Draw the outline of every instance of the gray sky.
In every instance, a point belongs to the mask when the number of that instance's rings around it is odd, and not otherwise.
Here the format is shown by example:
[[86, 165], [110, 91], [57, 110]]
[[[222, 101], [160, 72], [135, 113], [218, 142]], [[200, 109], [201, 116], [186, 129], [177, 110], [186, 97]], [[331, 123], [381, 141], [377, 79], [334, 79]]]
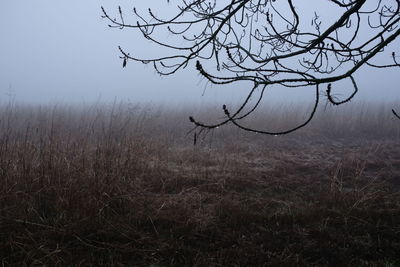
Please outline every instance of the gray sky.
[[[51, 102], [64, 103], [85, 103], [111, 101], [115, 99], [134, 102], [179, 103], [232, 102], [241, 98], [248, 89], [249, 85], [241, 84], [233, 86], [219, 86], [207, 84], [194, 69], [194, 66], [173, 76], [159, 77], [150, 66], [129, 62], [127, 68], [123, 69], [117, 48], [119, 44], [136, 54], [151, 54], [156, 50], [135, 31], [129, 30], [108, 29], [106, 20], [101, 19], [100, 5], [104, 5], [110, 12], [115, 12], [119, 3], [131, 8], [134, 4], [144, 11], [150, 1], [129, 1], [80, 0], [0, 0], [0, 102], [8, 101], [12, 97], [18, 102], [33, 103], [47, 103]], [[360, 92], [356, 99], [375, 100], [400, 100], [398, 85], [400, 81], [399, 69], [381, 70], [372, 70], [364, 70], [356, 76], [359, 82]], [[299, 97], [304, 100], [312, 94], [297, 94], [298, 89], [292, 89], [283, 94], [276, 86], [271, 92], [271, 100], [284, 99], [295, 102]], [[307, 0], [311, 2], [317, 3], [317, 0]], [[393, 47], [399, 44], [399, 39]]]

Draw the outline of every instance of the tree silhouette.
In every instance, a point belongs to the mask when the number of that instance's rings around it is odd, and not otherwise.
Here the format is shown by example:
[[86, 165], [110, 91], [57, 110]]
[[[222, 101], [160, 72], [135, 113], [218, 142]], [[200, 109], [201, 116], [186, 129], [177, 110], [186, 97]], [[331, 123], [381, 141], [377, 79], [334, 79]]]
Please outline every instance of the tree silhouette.
[[[160, 46], [172, 50], [167, 55], [157, 58], [140, 58], [133, 56], [121, 47], [119, 47], [124, 68], [128, 61], [136, 61], [146, 64], [151, 63], [159, 75], [171, 75], [184, 68], [188, 67], [190, 62], [196, 61], [196, 70], [212, 84], [228, 84], [240, 81], [248, 81], [252, 84], [246, 97], [238, 109], [232, 110], [223, 104], [223, 109], [226, 119], [216, 124], [205, 124], [190, 116], [190, 121], [197, 127], [204, 129], [212, 129], [230, 123], [244, 130], [258, 133], [276, 135], [287, 134], [307, 125], [312, 119], [319, 105], [320, 89], [324, 88], [328, 101], [334, 105], [339, 105], [350, 101], [358, 91], [357, 83], [353, 75], [363, 66], [374, 68], [383, 68], [400, 67], [395, 52], [386, 52], [385, 48], [397, 39], [400, 33], [400, 0], [321, 0], [329, 10], [322, 15], [315, 12], [312, 17], [303, 14], [305, 9], [312, 9], [312, 1], [288, 0], [228, 0], [224, 1], [208, 0], [181, 0], [175, 14], [167, 19], [159, 17], [150, 8], [147, 14], [141, 14], [134, 8], [134, 23], [127, 23], [123, 10], [119, 6], [116, 18], [112, 17], [102, 6], [103, 18], [108, 19], [110, 27], [139, 29], [145, 38]], [[310, 115], [304, 123], [285, 131], [273, 132], [250, 128], [243, 125], [241, 121], [253, 113], [259, 105], [267, 87], [275, 84], [290, 87], [315, 86], [315, 102]], [[332, 93], [335, 83], [348, 78], [353, 88], [350, 96], [342, 100], [335, 98]], [[179, 45], [165, 41], [159, 30], [163, 30], [179, 38]], [[330, 10], [341, 13], [329, 21]], [[212, 61], [215, 67], [204, 67], [206, 61]], [[251, 98], [257, 98], [252, 103]], [[381, 54], [379, 61], [376, 57]]]

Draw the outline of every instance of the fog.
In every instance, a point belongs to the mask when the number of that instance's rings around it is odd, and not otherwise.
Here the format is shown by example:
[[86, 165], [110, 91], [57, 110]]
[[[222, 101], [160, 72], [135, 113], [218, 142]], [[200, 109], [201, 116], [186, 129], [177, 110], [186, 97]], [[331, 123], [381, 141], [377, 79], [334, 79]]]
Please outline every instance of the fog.
[[[241, 100], [250, 86], [244, 83], [226, 86], [209, 85], [196, 71], [193, 62], [189, 67], [173, 76], [159, 77], [151, 66], [130, 62], [126, 68], [122, 68], [122, 61], [119, 57], [118, 45], [121, 45], [129, 51], [141, 54], [152, 54], [157, 48], [146, 41], [134, 30], [110, 29], [106, 20], [102, 19], [100, 6], [104, 5], [110, 12], [115, 12], [118, 5], [123, 4], [127, 7], [137, 6], [144, 11], [149, 1], [132, 1], [128, 3], [120, 1], [76, 0], [65, 1], [43, 0], [1, 0], [0, 8], [0, 102], [6, 102], [11, 100], [24, 103], [83, 103], [104, 102], [117, 100], [132, 102], [171, 103], [177, 104], [186, 103], [234, 102]], [[400, 81], [398, 69], [390, 69], [380, 70], [363, 68], [355, 76], [358, 81], [360, 91], [355, 100], [376, 101], [391, 101], [399, 99], [398, 85]], [[313, 90], [286, 89], [282, 90], [275, 85], [268, 96], [271, 101], [305, 101], [311, 97]], [[388, 48], [388, 55], [399, 46], [399, 39]], [[170, 4], [172, 10], [175, 4]]]

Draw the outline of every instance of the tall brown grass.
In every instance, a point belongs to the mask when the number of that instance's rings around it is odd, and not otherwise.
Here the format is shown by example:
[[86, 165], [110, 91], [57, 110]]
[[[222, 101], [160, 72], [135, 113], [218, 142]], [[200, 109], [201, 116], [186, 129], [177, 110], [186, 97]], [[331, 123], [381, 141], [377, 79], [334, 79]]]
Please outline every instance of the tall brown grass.
[[[193, 147], [193, 134], [186, 134], [193, 128], [187, 117], [194, 114], [199, 120], [212, 121], [220, 118], [219, 107], [183, 108], [114, 103], [109, 105], [79, 106], [56, 105], [40, 106], [20, 106], [12, 104], [0, 107], [0, 259], [3, 266], [192, 266], [351, 265], [394, 266], [399, 264], [400, 238], [400, 123], [391, 116], [390, 105], [353, 104], [343, 108], [320, 110], [310, 125], [291, 135], [278, 137], [253, 134], [228, 126], [200, 135], [197, 145]], [[266, 129], [283, 129], [300, 122], [306, 117], [308, 109], [302, 106], [277, 106], [260, 112], [244, 123]]]

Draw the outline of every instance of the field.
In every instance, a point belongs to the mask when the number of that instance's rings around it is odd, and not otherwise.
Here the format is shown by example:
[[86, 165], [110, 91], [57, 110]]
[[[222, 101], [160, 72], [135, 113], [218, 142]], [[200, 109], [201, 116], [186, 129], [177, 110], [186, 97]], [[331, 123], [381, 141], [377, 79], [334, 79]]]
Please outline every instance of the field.
[[[395, 119], [389, 110], [396, 105], [350, 103], [344, 107], [320, 109], [311, 124], [297, 132], [286, 136], [265, 136], [243, 132], [233, 127], [223, 127], [200, 135], [195, 146], [188, 116], [194, 114], [202, 121], [213, 121], [222, 115], [219, 107], [178, 108], [115, 103], [111, 105], [77, 106], [43, 106], [5, 105], [0, 108], [0, 257], [2, 266], [272, 266], [400, 266], [400, 121]], [[283, 129], [302, 120], [307, 111], [306, 107], [286, 105], [263, 110], [246, 124], [268, 129]]]

